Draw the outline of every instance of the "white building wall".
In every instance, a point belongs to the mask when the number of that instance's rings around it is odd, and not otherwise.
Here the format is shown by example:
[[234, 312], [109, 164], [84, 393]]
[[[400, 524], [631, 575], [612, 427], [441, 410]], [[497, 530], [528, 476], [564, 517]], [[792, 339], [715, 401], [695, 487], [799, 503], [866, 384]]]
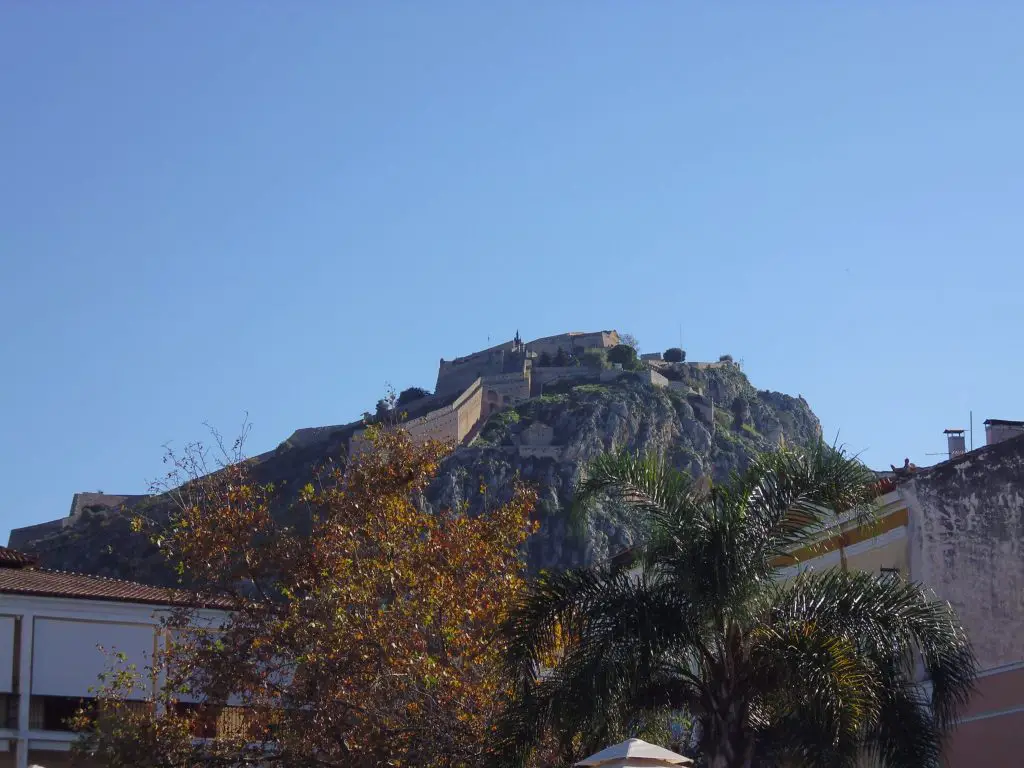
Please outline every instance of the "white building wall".
[[0, 616], [0, 693], [13, 693], [15, 635], [16, 623], [14, 618], [9, 616]]
[[[33, 632], [31, 694], [36, 695], [75, 697], [88, 697], [95, 694], [91, 689], [98, 685], [99, 676], [115, 662], [115, 653], [124, 653], [124, 665], [133, 665], [142, 676], [152, 664], [155, 654], [159, 628], [151, 623], [116, 623], [108, 621], [36, 617]], [[137, 692], [141, 699], [152, 692], [143, 684]]]
[[[91, 697], [88, 689], [99, 684], [98, 675], [114, 661], [96, 646], [123, 652], [148, 682], [148, 667], [163, 641], [161, 622], [168, 609], [162, 606], [91, 600], [0, 594], [0, 688], [6, 680], [9, 688], [16, 677], [18, 718], [14, 728], [0, 728], [0, 742], [6, 742], [15, 753], [12, 765], [18, 768], [28, 768], [30, 750], [32, 762], [47, 766], [47, 754], [54, 764], [65, 764], [76, 734], [65, 731], [49, 731], [31, 728], [30, 707], [33, 696]], [[212, 626], [218, 625], [223, 614], [215, 611], [202, 611], [198, 616]], [[20, 635], [16, 653], [14, 639], [16, 628]], [[139, 691], [140, 699], [151, 691]]]

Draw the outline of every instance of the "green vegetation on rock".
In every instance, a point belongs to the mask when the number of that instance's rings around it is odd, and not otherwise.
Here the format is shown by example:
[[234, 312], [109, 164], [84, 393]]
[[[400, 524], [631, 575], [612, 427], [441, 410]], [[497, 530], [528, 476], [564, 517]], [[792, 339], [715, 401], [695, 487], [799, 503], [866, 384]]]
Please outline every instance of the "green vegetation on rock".
[[610, 363], [620, 365], [626, 370], [636, 370], [639, 366], [639, 359], [635, 348], [627, 344], [620, 344], [613, 347], [607, 351], [607, 358]]

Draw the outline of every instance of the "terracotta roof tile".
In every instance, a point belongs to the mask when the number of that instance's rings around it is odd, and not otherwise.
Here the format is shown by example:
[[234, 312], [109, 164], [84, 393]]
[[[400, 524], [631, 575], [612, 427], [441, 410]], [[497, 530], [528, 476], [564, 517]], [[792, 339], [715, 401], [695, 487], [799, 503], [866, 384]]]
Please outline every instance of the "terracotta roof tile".
[[[120, 580], [83, 574], [32, 568], [0, 568], [0, 594], [15, 594], [162, 605], [187, 605], [195, 601], [184, 591]], [[227, 607], [226, 602], [212, 601], [202, 607]]]
[[37, 561], [33, 557], [7, 547], [0, 546], [0, 568], [20, 568], [34, 565]]

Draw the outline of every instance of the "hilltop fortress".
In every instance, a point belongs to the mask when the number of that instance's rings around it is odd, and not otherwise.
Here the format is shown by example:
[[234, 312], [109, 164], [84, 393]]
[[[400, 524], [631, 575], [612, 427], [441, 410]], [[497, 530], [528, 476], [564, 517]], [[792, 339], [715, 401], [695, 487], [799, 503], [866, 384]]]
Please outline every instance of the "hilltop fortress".
[[[592, 349], [606, 350], [621, 343], [616, 330], [594, 332], [571, 332], [524, 342], [517, 332], [513, 340], [449, 361], [440, 359], [434, 395], [415, 401], [409, 409], [403, 408], [408, 418], [401, 424], [416, 441], [432, 439], [461, 445], [469, 443], [492, 414], [540, 395], [545, 384], [561, 379], [594, 375], [594, 371], [580, 366], [538, 366], [540, 357], [554, 358], [560, 355], [575, 358]], [[350, 440], [349, 452], [358, 452], [363, 444], [363, 430], [358, 430]], [[604, 371], [606, 380], [621, 375], [622, 370]], [[667, 383], [659, 374], [650, 372], [655, 376]]]
[[[581, 359], [592, 350], [606, 351], [622, 343], [617, 331], [570, 332], [523, 342], [518, 333], [510, 341], [451, 360], [440, 359], [434, 392], [396, 407], [395, 419], [417, 442], [431, 439], [467, 446], [493, 414], [543, 394], [545, 385], [568, 379], [611, 381], [627, 374], [658, 386], [681, 390], [703, 421], [714, 428], [714, 402], [680, 381], [671, 381], [660, 373], [660, 354], [642, 356], [647, 363], [642, 370], [625, 371], [619, 366], [597, 368], [581, 364]], [[81, 522], [92, 514], [109, 514], [133, 505], [147, 497], [100, 494], [76, 494], [68, 517], [12, 530], [9, 545], [17, 548]], [[360, 451], [366, 442], [363, 436], [368, 423], [365, 419], [347, 424], [298, 429], [276, 449], [252, 458], [257, 464], [285, 450], [312, 445], [330, 435], [343, 435], [350, 454]], [[524, 433], [518, 451], [523, 455], [558, 457], [561, 448], [552, 445], [551, 426], [535, 425]], [[699, 368], [733, 365], [729, 362], [692, 363], [676, 364]]]
[[450, 361], [440, 359], [435, 395], [442, 395], [456, 391], [463, 391], [478, 378], [486, 379], [488, 384], [497, 385], [514, 377], [530, 382], [534, 362], [542, 353], [553, 357], [561, 351], [571, 356], [579, 355], [590, 349], [606, 349], [621, 343], [615, 330], [590, 333], [574, 332], [541, 338], [524, 344], [517, 333], [511, 341]]

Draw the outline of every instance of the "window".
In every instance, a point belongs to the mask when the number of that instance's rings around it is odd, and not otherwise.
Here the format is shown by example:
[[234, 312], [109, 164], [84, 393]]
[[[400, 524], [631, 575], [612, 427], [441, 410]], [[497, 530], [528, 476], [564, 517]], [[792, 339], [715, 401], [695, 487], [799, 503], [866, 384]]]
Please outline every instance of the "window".
[[15, 729], [19, 726], [17, 724], [19, 696], [16, 694], [5, 693], [0, 695], [0, 728]]
[[192, 735], [197, 738], [235, 737], [248, 735], [255, 724], [250, 717], [250, 711], [242, 707], [228, 706], [218, 708], [208, 708], [201, 704], [180, 702], [176, 704], [175, 712], [184, 715], [196, 713], [196, 718], [193, 724]]
[[195, 713], [197, 716], [193, 724], [192, 735], [198, 738], [212, 738], [216, 737], [217, 727], [216, 729], [217, 721], [216, 714], [207, 710], [199, 704], [193, 703], [179, 702], [174, 705], [176, 713], [184, 715]]
[[87, 703], [87, 700], [79, 697], [53, 696], [32, 696], [30, 702], [29, 728], [33, 730], [58, 731], [71, 731], [68, 721], [75, 715], [77, 710]]

